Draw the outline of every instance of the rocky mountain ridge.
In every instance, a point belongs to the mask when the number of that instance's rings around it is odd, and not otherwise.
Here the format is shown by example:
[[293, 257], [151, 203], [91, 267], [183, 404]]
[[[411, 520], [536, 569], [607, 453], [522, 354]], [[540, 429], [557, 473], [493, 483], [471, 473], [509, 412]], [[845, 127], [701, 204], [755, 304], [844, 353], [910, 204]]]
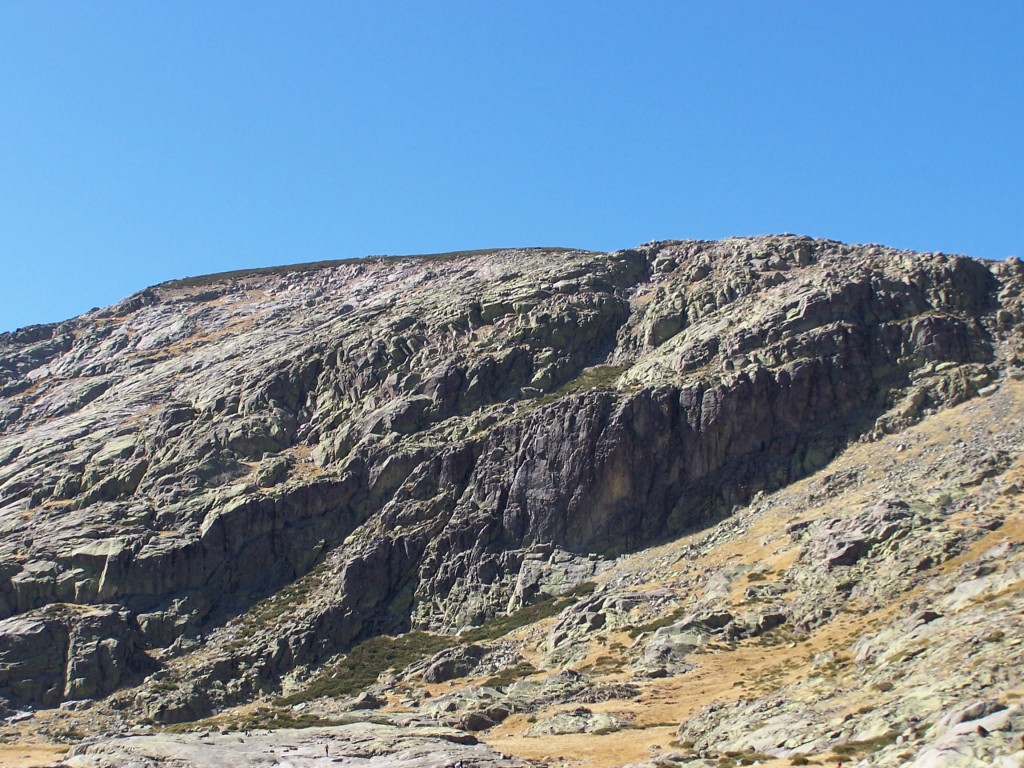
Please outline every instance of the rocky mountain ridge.
[[[1022, 265], [779, 236], [708, 242], [658, 242], [608, 255], [566, 250], [515, 250], [351, 262], [166, 283], [72, 321], [0, 335], [0, 693], [11, 711], [98, 698], [102, 722], [188, 723], [276, 698], [276, 707], [321, 707], [320, 724], [354, 688], [324, 682], [356, 676], [354, 660], [380, 637], [403, 636], [412, 652], [394, 655], [391, 687], [362, 686], [386, 709], [427, 711], [444, 726], [498, 735], [526, 713], [575, 704], [521, 729], [530, 738], [638, 727], [635, 712], [601, 713], [594, 703], [654, 695], [661, 684], [695, 674], [694, 656], [783, 636], [793, 644], [832, 630], [854, 603], [873, 611], [898, 602], [980, 541], [1001, 535], [1017, 511], [987, 512], [1018, 468]], [[854, 452], [891, 441], [979, 402], [1002, 414], [949, 456], [899, 457], [913, 483], [897, 482], [898, 466], [831, 517], [808, 512], [823, 503], [806, 495], [766, 538], [787, 536], [785, 568], [728, 570], [704, 581], [682, 563], [703, 563], [740, 544], [754, 551], [738, 521], [780, 511], [785, 494], [810, 481], [824, 483], [824, 499], [847, 495], [870, 470], [834, 470]], [[802, 727], [763, 695], [723, 717], [721, 706], [693, 714], [674, 741], [710, 755], [754, 749], [761, 758], [817, 752], [865, 734], [820, 735], [793, 746], [776, 734]], [[451, 700], [415, 693], [455, 681], [506, 677], [513, 689], [459, 689]], [[767, 711], [779, 715], [774, 734], [752, 746], [746, 729]], [[1003, 587], [1012, 590], [1016, 546], [993, 555]], [[862, 664], [878, 656], [877, 642], [862, 634], [853, 660], [836, 655], [835, 664]], [[648, 568], [649, 547], [667, 547], [676, 553]], [[1001, 676], [976, 691], [1010, 690], [1012, 680]], [[1015, 600], [993, 616], [1013, 615]], [[951, 704], [936, 693], [933, 710]]]

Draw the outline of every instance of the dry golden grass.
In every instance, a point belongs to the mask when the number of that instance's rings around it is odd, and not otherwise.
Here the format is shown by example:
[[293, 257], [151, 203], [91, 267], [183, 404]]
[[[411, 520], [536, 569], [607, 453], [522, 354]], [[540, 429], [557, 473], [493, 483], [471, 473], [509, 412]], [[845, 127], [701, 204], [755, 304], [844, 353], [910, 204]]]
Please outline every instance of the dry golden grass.
[[0, 744], [0, 768], [41, 768], [45, 766], [54, 766], [59, 764], [68, 751], [67, 746], [36, 744], [16, 744], [12, 745]]
[[[585, 734], [561, 735], [535, 738], [507, 737], [495, 735], [484, 738], [488, 744], [499, 751], [524, 759], [556, 764], [564, 757], [574, 765], [581, 765], [593, 768], [609, 768], [648, 759], [652, 756], [652, 745], [660, 751], [671, 751], [670, 743], [675, 737], [675, 727], [663, 727], [655, 729], [635, 730], [631, 729], [603, 735]], [[527, 725], [520, 715], [510, 719], [514, 725], [523, 728]]]

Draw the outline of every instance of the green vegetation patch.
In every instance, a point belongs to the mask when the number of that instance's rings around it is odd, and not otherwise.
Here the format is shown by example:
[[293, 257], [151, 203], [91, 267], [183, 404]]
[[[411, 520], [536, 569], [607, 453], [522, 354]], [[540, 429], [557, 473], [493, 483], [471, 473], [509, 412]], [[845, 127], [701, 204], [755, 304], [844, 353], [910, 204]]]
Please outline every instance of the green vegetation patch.
[[593, 664], [585, 668], [589, 673], [596, 675], [607, 675], [616, 673], [621, 671], [624, 665], [623, 657], [619, 656], [612, 656], [604, 655], [597, 658]]
[[631, 366], [627, 365], [598, 365], [586, 369], [575, 379], [565, 384], [557, 390], [537, 398], [534, 402], [538, 405], [545, 405], [556, 401], [566, 396], [576, 394], [594, 388], [608, 388]]
[[510, 615], [493, 617], [480, 626], [460, 635], [459, 640], [466, 643], [476, 643], [501, 638], [513, 631], [556, 615], [582, 597], [592, 593], [597, 586], [591, 582], [583, 582], [568, 593], [555, 597], [548, 597], [526, 606]]
[[849, 741], [832, 747], [832, 758], [837, 759], [845, 759], [863, 756], [877, 751], [894, 743], [899, 735], [896, 731], [889, 731], [879, 736], [869, 739], [854, 741]]
[[729, 751], [724, 754], [719, 756], [716, 765], [720, 768], [734, 768], [734, 766], [740, 766], [755, 765], [775, 759], [770, 755], [750, 750], [746, 752]]
[[429, 657], [456, 644], [455, 638], [418, 631], [413, 631], [394, 637], [380, 636], [368, 639], [354, 646], [346, 656], [325, 667], [309, 686], [303, 690], [277, 699], [275, 703], [288, 706], [325, 696], [334, 697], [343, 697], [356, 695], [376, 682], [380, 674], [390, 669], [400, 669]]
[[[347, 655], [324, 667], [316, 678], [303, 690], [275, 699], [277, 705], [288, 706], [322, 697], [344, 697], [356, 695], [375, 683], [380, 674], [390, 669], [400, 670], [451, 647], [501, 638], [510, 632], [556, 614], [582, 596], [592, 593], [596, 585], [590, 582], [584, 582], [565, 595], [549, 598], [527, 606], [511, 615], [495, 617], [458, 637], [433, 634], [421, 631], [413, 631], [395, 637], [381, 636], [368, 639], [354, 646]], [[531, 666], [529, 673], [519, 664], [517, 675], [524, 676], [535, 671]]]
[[523, 661], [512, 667], [507, 668], [500, 671], [495, 675], [486, 680], [483, 684], [487, 687], [498, 688], [503, 688], [523, 678], [533, 674], [538, 671], [531, 663]]
[[246, 623], [261, 627], [269, 625], [295, 608], [298, 604], [302, 603], [318, 583], [318, 579], [323, 569], [322, 565], [318, 567], [282, 588], [272, 595], [256, 604], [249, 612], [245, 619]]
[[271, 730], [290, 728], [297, 729], [315, 727], [325, 727], [346, 724], [350, 719], [327, 718], [316, 714], [295, 712], [288, 709], [266, 706], [260, 706], [244, 715], [235, 717], [220, 715], [198, 721], [181, 723], [164, 726], [161, 730], [172, 733], [182, 733], [198, 731], [230, 730], [239, 731], [262, 729]]
[[628, 629], [629, 635], [634, 638], [646, 632], [653, 632], [659, 629], [672, 625], [687, 615], [689, 610], [686, 606], [681, 606], [657, 619], [651, 621], [644, 624], [634, 626]]

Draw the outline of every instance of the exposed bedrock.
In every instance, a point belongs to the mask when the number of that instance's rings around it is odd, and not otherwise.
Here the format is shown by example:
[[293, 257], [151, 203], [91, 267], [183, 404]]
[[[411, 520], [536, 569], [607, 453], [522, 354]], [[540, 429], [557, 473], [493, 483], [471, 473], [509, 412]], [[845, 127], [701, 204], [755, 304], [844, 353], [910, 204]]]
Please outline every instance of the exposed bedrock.
[[0, 622], [0, 688], [14, 705], [54, 706], [64, 700], [98, 697], [108, 694], [124, 682], [137, 680], [140, 674], [152, 668], [151, 662], [141, 651], [137, 627], [128, 612], [113, 606], [82, 607], [53, 605], [45, 609]]
[[[760, 490], [779, 487], [823, 465], [843, 446], [975, 395], [1020, 351], [1022, 266], [786, 237], [650, 244], [610, 255], [571, 251], [502, 251], [438, 259], [372, 260], [157, 286], [116, 306], [63, 323], [0, 335], [0, 617], [0, 643], [15, 665], [41, 631], [56, 648], [72, 625], [26, 619], [55, 604], [114, 606], [135, 646], [117, 668], [182, 654], [201, 633], [213, 644], [234, 620], [246, 629], [196, 670], [195, 679], [233, 681], [231, 690], [204, 689], [205, 702], [181, 705], [181, 718], [250, 694], [296, 666], [320, 661], [364, 638], [414, 627], [455, 630], [570, 588], [602, 570], [608, 556], [643, 547], [716, 519]], [[101, 683], [68, 687], [78, 672], [37, 661], [55, 683], [32, 687], [0, 678], [0, 696], [38, 705], [108, 692], [127, 679], [111, 672]]]

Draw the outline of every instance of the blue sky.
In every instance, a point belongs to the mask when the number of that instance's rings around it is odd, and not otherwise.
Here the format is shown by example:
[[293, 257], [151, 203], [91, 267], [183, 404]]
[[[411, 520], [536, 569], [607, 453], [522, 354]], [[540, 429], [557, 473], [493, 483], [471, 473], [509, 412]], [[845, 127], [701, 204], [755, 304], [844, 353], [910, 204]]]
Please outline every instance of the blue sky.
[[1001, 258], [1024, 251], [1024, 2], [879, 2], [510, 0], [331, 2], [78, 2], [11, 0], [0, 10], [0, 330], [66, 318], [163, 280], [229, 269], [325, 259], [517, 245], [561, 245], [608, 250], [666, 238], [708, 238], [787, 231], [845, 240]]

